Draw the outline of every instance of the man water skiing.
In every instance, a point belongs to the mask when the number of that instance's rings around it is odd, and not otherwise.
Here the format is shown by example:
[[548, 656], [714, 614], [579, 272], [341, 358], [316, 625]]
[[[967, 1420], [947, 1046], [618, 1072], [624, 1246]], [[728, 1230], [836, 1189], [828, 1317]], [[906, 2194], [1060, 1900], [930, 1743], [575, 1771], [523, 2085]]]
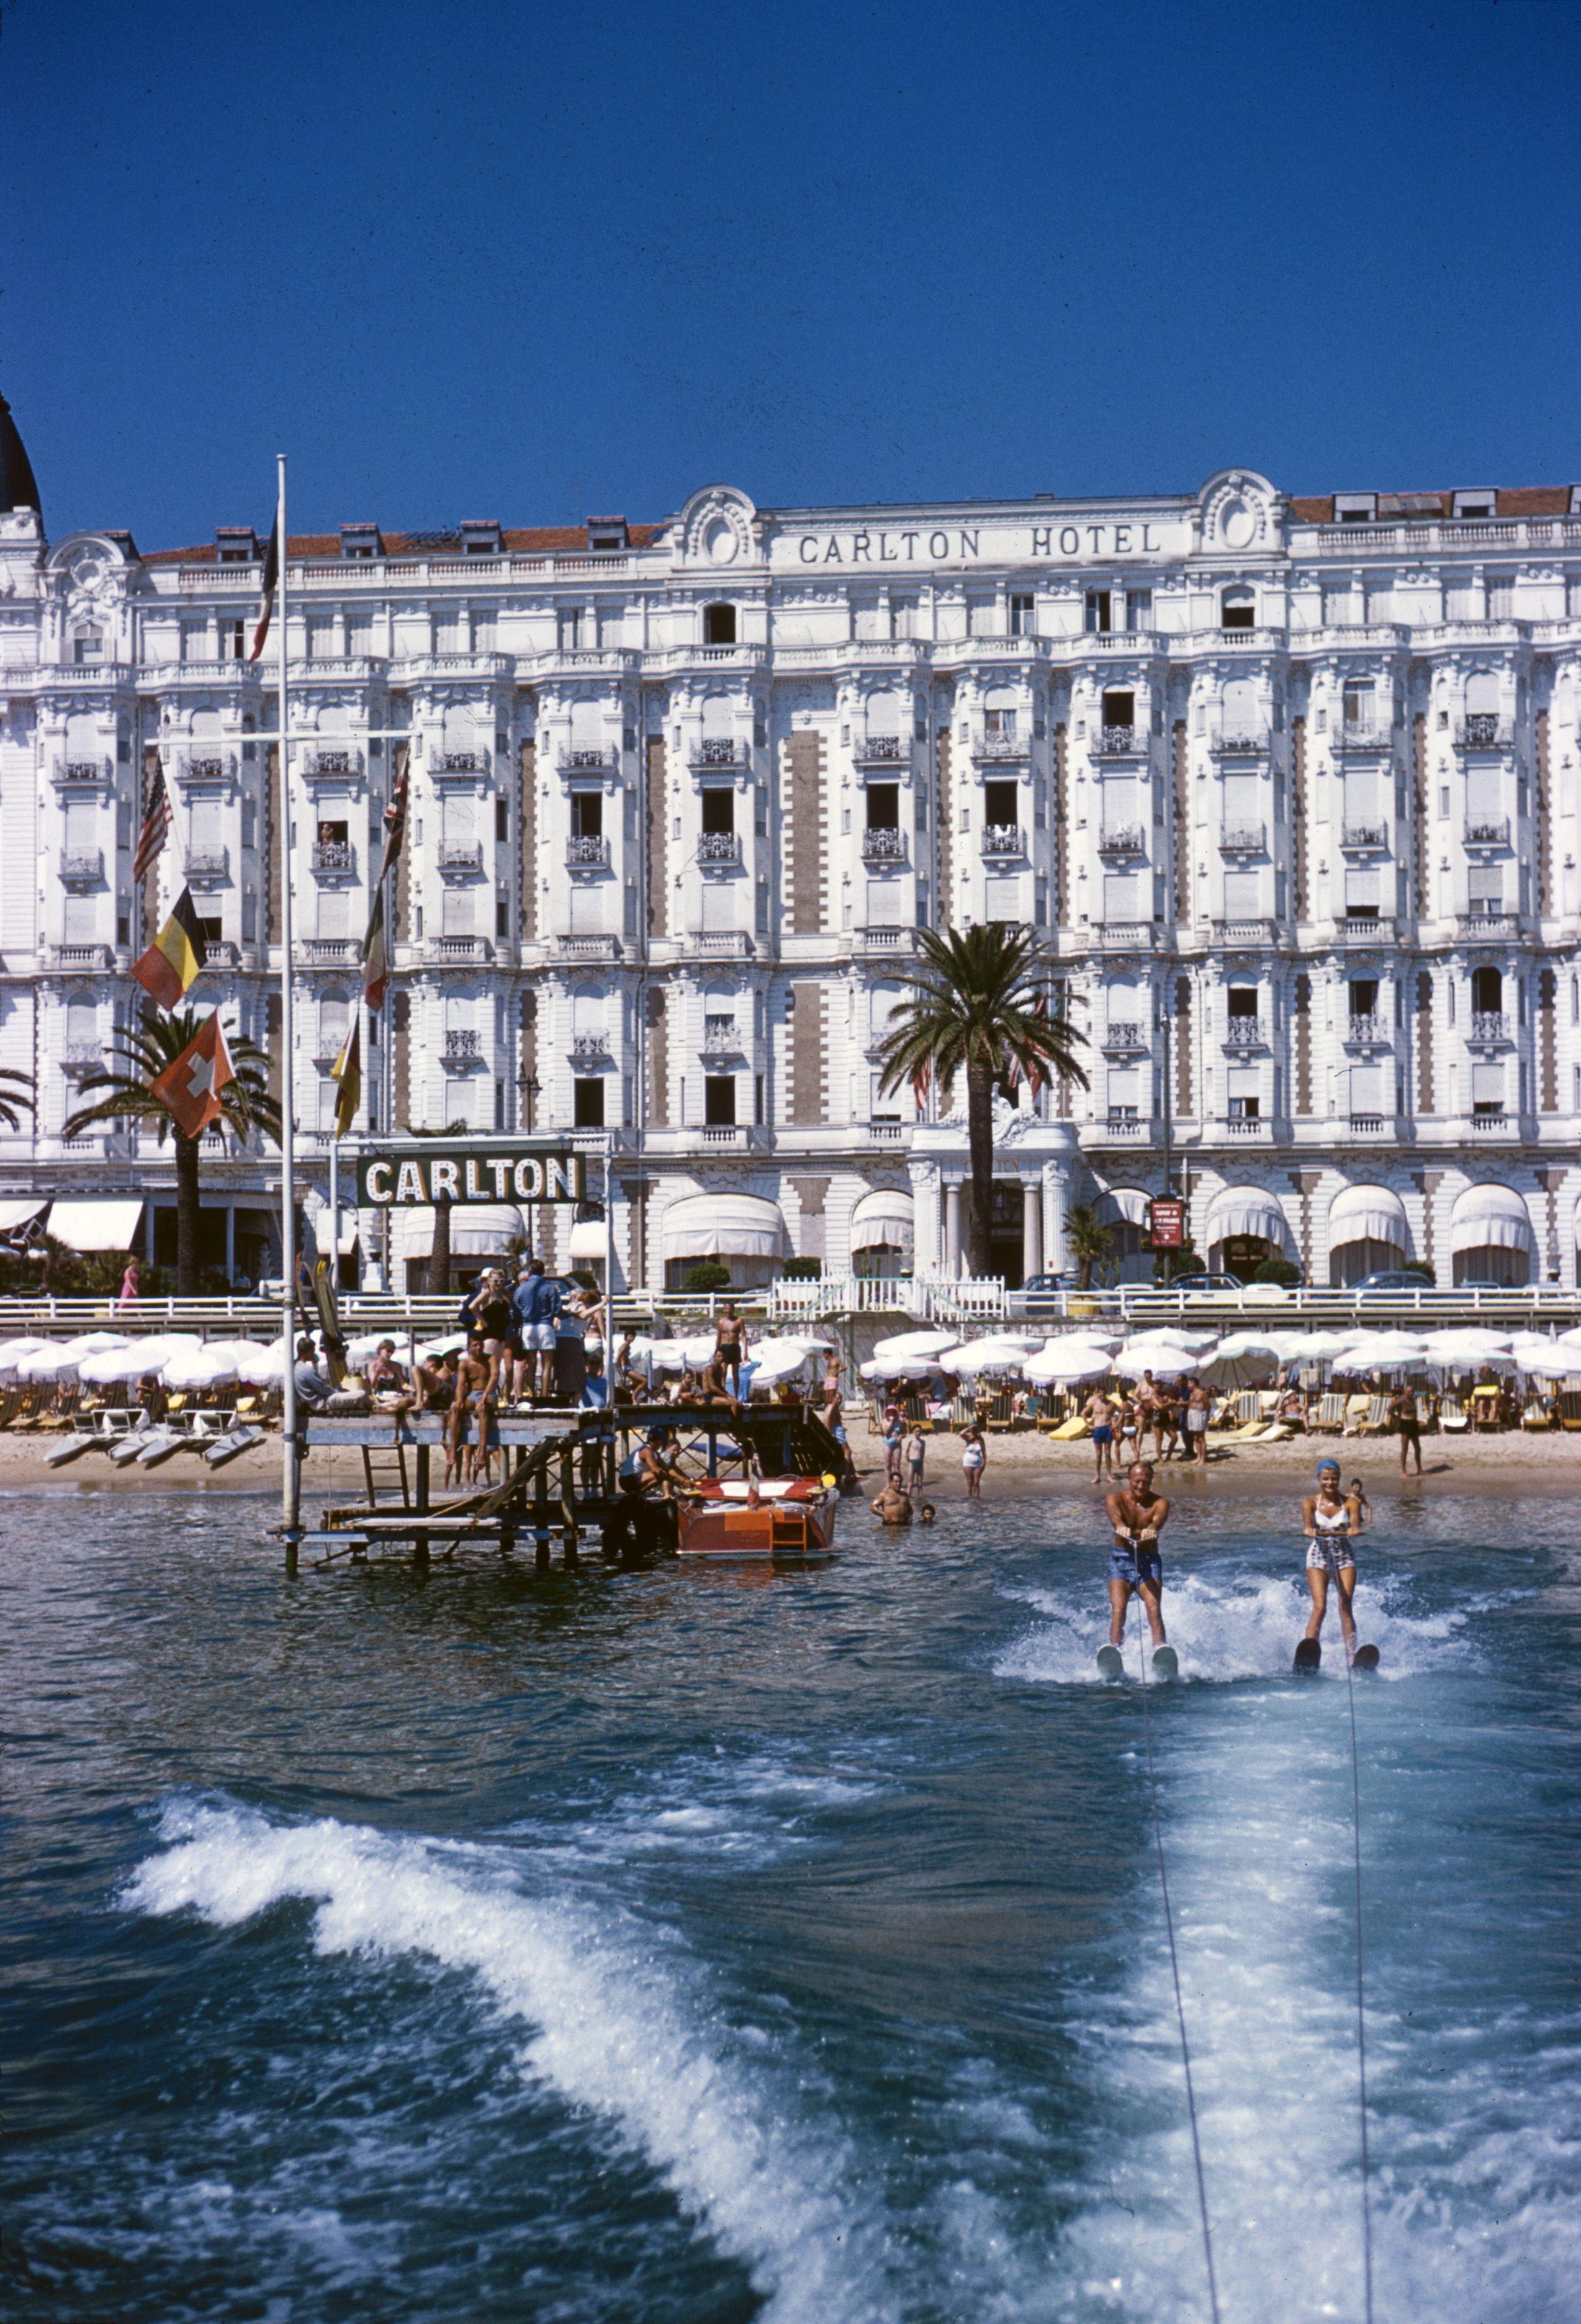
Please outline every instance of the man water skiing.
[[1106, 1678], [1120, 1678], [1124, 1671], [1121, 1651], [1130, 1600], [1133, 1593], [1140, 1598], [1152, 1634], [1154, 1671], [1160, 1676], [1174, 1676], [1177, 1666], [1174, 1652], [1167, 1644], [1161, 1609], [1162, 1574], [1158, 1536], [1171, 1510], [1168, 1499], [1154, 1492], [1152, 1464], [1139, 1460], [1129, 1467], [1125, 1487], [1107, 1495], [1105, 1507], [1114, 1531], [1108, 1584], [1111, 1607], [1110, 1643], [1098, 1653], [1098, 1667]]

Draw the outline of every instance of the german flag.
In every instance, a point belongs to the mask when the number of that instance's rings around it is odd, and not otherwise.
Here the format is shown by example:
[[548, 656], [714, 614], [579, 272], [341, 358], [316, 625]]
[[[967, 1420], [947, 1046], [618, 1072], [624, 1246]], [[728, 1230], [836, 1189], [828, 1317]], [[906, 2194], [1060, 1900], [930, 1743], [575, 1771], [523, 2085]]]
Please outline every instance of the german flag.
[[207, 945], [189, 888], [183, 890], [171, 915], [153, 943], [130, 971], [161, 1009], [171, 1011], [184, 997], [207, 963]]

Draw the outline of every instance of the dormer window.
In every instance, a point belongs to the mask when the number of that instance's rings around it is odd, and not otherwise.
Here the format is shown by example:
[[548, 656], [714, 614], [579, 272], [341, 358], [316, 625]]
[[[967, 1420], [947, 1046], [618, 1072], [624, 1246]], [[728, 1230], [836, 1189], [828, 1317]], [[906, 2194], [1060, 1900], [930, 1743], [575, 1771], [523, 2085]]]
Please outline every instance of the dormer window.
[[216, 529], [216, 547], [217, 562], [221, 565], [249, 565], [257, 561], [259, 554], [257, 540], [253, 527], [220, 527]]
[[1369, 493], [1336, 494], [1334, 505], [1335, 521], [1341, 523], [1362, 523], [1373, 521], [1376, 515], [1377, 494]]
[[1457, 521], [1473, 521], [1493, 519], [1496, 511], [1496, 493], [1491, 489], [1468, 489], [1454, 493], [1452, 507], [1453, 516]]
[[587, 521], [589, 549], [593, 551], [623, 551], [629, 547], [629, 532], [626, 519], [623, 516], [589, 517]]
[[501, 529], [497, 520], [490, 521], [464, 521], [460, 528], [462, 538], [463, 554], [468, 557], [498, 557], [502, 547]]
[[339, 530], [340, 553], [342, 559], [359, 561], [371, 561], [384, 555], [384, 545], [378, 525], [369, 522], [341, 525]]

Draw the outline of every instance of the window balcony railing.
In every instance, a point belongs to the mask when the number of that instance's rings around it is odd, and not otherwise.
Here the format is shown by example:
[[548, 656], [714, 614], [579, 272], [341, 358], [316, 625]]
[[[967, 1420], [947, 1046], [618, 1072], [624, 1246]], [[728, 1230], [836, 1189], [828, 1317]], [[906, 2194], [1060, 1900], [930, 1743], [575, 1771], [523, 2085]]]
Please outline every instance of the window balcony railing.
[[901, 862], [907, 858], [904, 836], [898, 829], [870, 826], [863, 834], [862, 853], [864, 862]]
[[1276, 925], [1271, 918], [1257, 918], [1217, 920], [1212, 923], [1215, 942], [1243, 945], [1274, 942], [1277, 932]]
[[1378, 944], [1393, 943], [1393, 922], [1374, 913], [1348, 913], [1336, 924], [1341, 941], [1348, 943]]
[[568, 932], [558, 932], [554, 939], [557, 949], [565, 958], [595, 961], [613, 961], [622, 956], [621, 940], [615, 936], [578, 934]]
[[1265, 1047], [1269, 1045], [1269, 1027], [1261, 1018], [1232, 1017], [1226, 1020], [1225, 1039], [1227, 1049], [1243, 1051]]
[[60, 859], [60, 876], [62, 883], [69, 887], [97, 884], [103, 878], [104, 860], [102, 849], [64, 851]]
[[1227, 1139], [1253, 1141], [1271, 1139], [1272, 1125], [1271, 1120], [1259, 1115], [1231, 1115], [1221, 1125]]
[[1144, 754], [1147, 745], [1146, 733], [1133, 724], [1103, 725], [1097, 732], [1092, 745], [1093, 755], [1103, 758], [1127, 757]]
[[437, 762], [436, 771], [449, 776], [479, 774], [486, 771], [488, 763], [486, 754], [476, 752], [448, 752], [441, 754]]
[[612, 747], [569, 749], [559, 754], [559, 766], [561, 773], [605, 773], [616, 771], [617, 755]]
[[1457, 918], [1457, 927], [1464, 935], [1477, 939], [1511, 937], [1517, 932], [1518, 923], [1515, 916], [1507, 912], [1498, 904], [1479, 905], [1474, 900], [1470, 911]]
[[1157, 941], [1158, 931], [1154, 922], [1115, 921], [1101, 923], [1098, 932], [1100, 944], [1105, 950], [1151, 949]]
[[1492, 1110], [1477, 1110], [1470, 1118], [1469, 1126], [1475, 1135], [1495, 1138], [1513, 1131], [1518, 1127], [1513, 1119], [1506, 1114], [1502, 1107]]
[[1116, 1022], [1110, 1025], [1101, 1045], [1106, 1053], [1142, 1054], [1148, 1050], [1149, 1043], [1145, 1028], [1139, 1022]]
[[112, 761], [107, 757], [98, 759], [60, 761], [55, 763], [55, 781], [60, 784], [75, 786], [103, 783], [109, 779], [113, 771]]
[[351, 874], [355, 870], [355, 851], [352, 844], [347, 841], [315, 842], [310, 852], [311, 869], [316, 874], [332, 876]]
[[190, 782], [220, 782], [225, 780], [231, 770], [233, 762], [225, 756], [191, 756], [179, 764], [178, 772], [181, 779]]
[[1362, 1047], [1373, 1047], [1391, 1044], [1392, 1029], [1385, 1019], [1374, 1013], [1352, 1013], [1345, 1021], [1344, 1038], [1345, 1044]]
[[303, 771], [314, 777], [343, 779], [358, 774], [361, 770], [361, 753], [347, 749], [321, 749], [313, 754]]
[[701, 1046], [701, 1053], [706, 1058], [737, 1057], [744, 1053], [742, 1038], [735, 1024], [725, 1027], [710, 1027], [706, 1028]]
[[79, 1083], [90, 1074], [104, 1069], [106, 1065], [106, 1050], [98, 1043], [68, 1043], [60, 1061], [61, 1070], [68, 1079]]
[[1506, 1044], [1512, 1038], [1509, 1017], [1502, 1012], [1475, 1011], [1471, 1016], [1467, 1038], [1475, 1044]]
[[1341, 844], [1346, 850], [1376, 850], [1385, 848], [1388, 841], [1387, 825], [1377, 823], [1345, 822], [1342, 827]]
[[465, 876], [479, 872], [482, 868], [482, 847], [480, 843], [466, 844], [441, 844], [438, 851], [438, 868], [442, 875]]
[[440, 962], [461, 961], [485, 961], [491, 956], [491, 947], [487, 939], [475, 936], [442, 936], [433, 941], [433, 952]]
[[1109, 1111], [1103, 1122], [1104, 1134], [1111, 1139], [1141, 1141], [1148, 1136], [1151, 1124], [1133, 1111]]
[[573, 834], [568, 841], [567, 862], [573, 868], [604, 868], [610, 862], [610, 843], [606, 836], [590, 834]]
[[190, 884], [208, 886], [227, 883], [229, 874], [228, 850], [224, 847], [190, 850], [185, 860], [185, 876]]
[[448, 1028], [444, 1035], [444, 1058], [448, 1063], [482, 1059], [483, 1054], [481, 1037], [476, 1029]]
[[1097, 841], [1098, 853], [1103, 856], [1120, 856], [1142, 854], [1145, 850], [1145, 835], [1141, 825], [1128, 825], [1104, 829]]
[[693, 767], [711, 769], [744, 769], [750, 762], [748, 751], [744, 743], [729, 737], [701, 738], [694, 746], [689, 755]]
[[882, 1119], [870, 1120], [868, 1127], [868, 1139], [871, 1143], [899, 1146], [904, 1143], [906, 1126], [902, 1121]]
[[741, 860], [741, 836], [734, 832], [702, 833], [698, 842], [698, 859], [700, 863], [718, 865], [738, 864]]
[[1361, 1114], [1354, 1113], [1349, 1116], [1349, 1129], [1354, 1136], [1382, 1136], [1393, 1127], [1388, 1118], [1381, 1114]]
[[1455, 732], [1455, 747], [1466, 751], [1504, 751], [1513, 747], [1514, 736], [1512, 724], [1496, 714], [1476, 714], [1466, 716], [1457, 724]]
[[1506, 817], [1465, 822], [1464, 828], [1464, 843], [1470, 847], [1503, 847], [1510, 844], [1510, 820]]
[[1207, 745], [1210, 754], [1216, 756], [1263, 756], [1270, 751], [1271, 736], [1267, 730], [1246, 731], [1243, 729], [1210, 734], [1207, 738]]
[[1028, 759], [1031, 753], [1031, 738], [1015, 733], [994, 732], [980, 734], [972, 744], [972, 755], [975, 760], [991, 761], [1021, 761]]
[[1222, 853], [1240, 855], [1264, 853], [1266, 844], [1266, 827], [1260, 823], [1253, 825], [1225, 825], [1221, 832], [1220, 848]]
[[578, 1062], [606, 1062], [610, 1056], [608, 1032], [600, 1030], [573, 1035], [571, 1042], [571, 1053], [573, 1060]]
[[981, 851], [984, 858], [999, 859], [1020, 857], [1025, 853], [1024, 839], [1021, 827], [1013, 825], [990, 825], [985, 826], [982, 836]]
[[705, 1145], [718, 1148], [744, 1148], [748, 1142], [748, 1130], [743, 1125], [707, 1124], [703, 1127], [702, 1135]]
[[304, 940], [301, 947], [307, 961], [316, 964], [338, 964], [357, 958], [360, 947], [355, 939], [311, 937]]
[[69, 943], [51, 947], [52, 962], [58, 969], [69, 971], [109, 969], [112, 965], [113, 954], [109, 945], [88, 943]]
[[910, 746], [899, 736], [870, 735], [853, 745], [853, 762], [861, 765], [901, 766], [910, 762]]
[[1392, 737], [1390, 728], [1368, 720], [1345, 720], [1336, 725], [1331, 738], [1337, 749], [1374, 754], [1391, 749]]

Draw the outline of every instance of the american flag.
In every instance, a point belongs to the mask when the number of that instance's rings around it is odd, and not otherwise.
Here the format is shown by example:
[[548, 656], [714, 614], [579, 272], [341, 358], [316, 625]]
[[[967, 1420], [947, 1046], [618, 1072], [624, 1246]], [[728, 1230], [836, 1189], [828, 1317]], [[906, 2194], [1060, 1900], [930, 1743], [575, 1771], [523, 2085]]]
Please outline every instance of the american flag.
[[132, 867], [134, 880], [142, 879], [153, 865], [162, 849], [170, 830], [171, 816], [169, 795], [158, 751], [153, 752], [146, 779], [142, 822]]

